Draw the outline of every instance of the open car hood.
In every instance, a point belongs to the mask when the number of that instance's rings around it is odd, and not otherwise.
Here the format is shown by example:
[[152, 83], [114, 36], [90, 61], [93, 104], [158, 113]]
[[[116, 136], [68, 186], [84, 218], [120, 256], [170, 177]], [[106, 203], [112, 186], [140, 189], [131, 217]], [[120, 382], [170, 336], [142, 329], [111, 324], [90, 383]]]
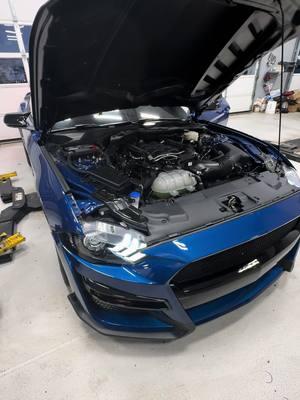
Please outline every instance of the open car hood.
[[[277, 1], [267, 0], [130, 0], [52, 0], [41, 7], [34, 22], [30, 42], [30, 67], [33, 114], [35, 127], [44, 131], [49, 130], [55, 122], [71, 117], [116, 109], [132, 108], [142, 105], [164, 106], [197, 104], [204, 105], [215, 95], [225, 89], [233, 79], [264, 52], [280, 43], [281, 18]], [[299, 0], [282, 0], [285, 16], [285, 38], [296, 36], [299, 23]]]

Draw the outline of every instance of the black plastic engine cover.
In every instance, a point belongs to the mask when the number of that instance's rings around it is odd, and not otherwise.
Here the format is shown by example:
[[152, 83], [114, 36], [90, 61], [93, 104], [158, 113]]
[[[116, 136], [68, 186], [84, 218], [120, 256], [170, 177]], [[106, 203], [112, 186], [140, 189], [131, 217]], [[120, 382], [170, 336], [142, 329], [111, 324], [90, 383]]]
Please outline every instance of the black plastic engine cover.
[[125, 193], [126, 194], [133, 190], [133, 185], [127, 176], [123, 174], [119, 171], [115, 169], [108, 166], [101, 166], [93, 170], [93, 179], [100, 183], [102, 188], [117, 194], [121, 194]]

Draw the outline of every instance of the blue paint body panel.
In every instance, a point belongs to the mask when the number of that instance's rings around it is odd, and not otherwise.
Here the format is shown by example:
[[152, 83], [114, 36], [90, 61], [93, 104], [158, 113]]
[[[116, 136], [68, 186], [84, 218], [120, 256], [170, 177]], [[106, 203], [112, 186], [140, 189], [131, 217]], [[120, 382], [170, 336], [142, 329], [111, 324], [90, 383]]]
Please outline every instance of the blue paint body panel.
[[[153, 332], [168, 332], [171, 338], [175, 327], [152, 314], [118, 312], [106, 311], [97, 309], [86, 296], [77, 275], [98, 281], [111, 287], [133, 293], [167, 300], [174, 305], [172, 311], [176, 313], [176, 306], [180, 307], [169, 284], [171, 278], [188, 263], [248, 241], [257, 238], [298, 217], [300, 206], [300, 195], [298, 194], [287, 199], [244, 216], [176, 239], [172, 241], [154, 246], [147, 250], [148, 258], [139, 264], [132, 266], [123, 266], [95, 265], [71, 253], [65, 248], [61, 247], [61, 257], [68, 260], [68, 265], [72, 266], [73, 277], [76, 281], [76, 296], [80, 298], [86, 313], [98, 323], [98, 330], [106, 329], [117, 335], [121, 332], [140, 332], [149, 333], [150, 337]], [[203, 305], [186, 310], [187, 315], [195, 326], [233, 310], [245, 304], [257, 296], [282, 275], [284, 269], [279, 265], [277, 265], [254, 283]], [[286, 257], [294, 260], [298, 248], [298, 244]], [[187, 250], [182, 250], [186, 246]]]
[[211, 110], [205, 110], [200, 114], [195, 116], [195, 120], [199, 121], [203, 120], [205, 121], [209, 121], [214, 123], [223, 125], [227, 125], [228, 120], [229, 118], [230, 106], [226, 99], [222, 97], [222, 98], [219, 99], [215, 109]]
[[39, 194], [46, 217], [52, 231], [71, 232], [76, 234], [82, 234], [82, 230], [77, 218], [75, 210], [71, 207], [70, 198], [63, 188], [55, 172], [51, 167], [39, 143], [40, 137], [39, 133], [33, 133], [29, 136], [28, 145], [28, 151], [33, 169], [36, 183], [36, 187]]

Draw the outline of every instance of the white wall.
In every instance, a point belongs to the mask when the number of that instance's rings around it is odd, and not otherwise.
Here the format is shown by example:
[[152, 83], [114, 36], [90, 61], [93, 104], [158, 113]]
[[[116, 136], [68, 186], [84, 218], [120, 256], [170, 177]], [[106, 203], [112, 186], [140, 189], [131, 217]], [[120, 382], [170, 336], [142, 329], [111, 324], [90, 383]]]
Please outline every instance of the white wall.
[[0, 19], [3, 20], [11, 20], [11, 14], [9, 6], [7, 0], [0, 0]]
[[300, 87], [300, 74], [294, 74], [291, 81], [290, 88], [292, 90], [298, 89], [299, 91]]
[[19, 137], [19, 133], [18, 129], [14, 129], [6, 127], [3, 122], [3, 118], [5, 113], [14, 112], [18, 111], [19, 105], [25, 95], [29, 90], [29, 86], [25, 84], [17, 84], [13, 85], [1, 85], [0, 88], [0, 140], [9, 139]]
[[[24, 22], [33, 22], [35, 16], [37, 12], [41, 5], [45, 3], [47, 1], [41, 0], [11, 0], [12, 3], [15, 9], [18, 20]], [[0, 0], [0, 2], [2, 1], [4, 0]]]
[[250, 111], [252, 107], [252, 99], [256, 76], [251, 74], [252, 75], [242, 75], [238, 78], [227, 88], [225, 92], [225, 96], [231, 108], [231, 112], [239, 112]]

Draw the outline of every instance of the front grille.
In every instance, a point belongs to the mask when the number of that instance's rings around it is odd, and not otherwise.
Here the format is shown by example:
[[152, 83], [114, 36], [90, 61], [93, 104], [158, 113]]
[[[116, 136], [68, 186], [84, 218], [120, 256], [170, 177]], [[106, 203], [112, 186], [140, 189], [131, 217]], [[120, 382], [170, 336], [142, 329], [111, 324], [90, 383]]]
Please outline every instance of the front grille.
[[299, 220], [295, 220], [265, 235], [253, 240], [227, 250], [194, 262], [188, 265], [184, 268], [172, 279], [171, 284], [174, 288], [182, 294], [198, 291], [219, 284], [223, 280], [233, 275], [237, 275], [238, 270], [255, 259], [260, 259], [260, 264], [275, 256], [278, 252], [282, 251], [282, 247], [283, 239], [287, 237], [292, 231], [299, 230]]

